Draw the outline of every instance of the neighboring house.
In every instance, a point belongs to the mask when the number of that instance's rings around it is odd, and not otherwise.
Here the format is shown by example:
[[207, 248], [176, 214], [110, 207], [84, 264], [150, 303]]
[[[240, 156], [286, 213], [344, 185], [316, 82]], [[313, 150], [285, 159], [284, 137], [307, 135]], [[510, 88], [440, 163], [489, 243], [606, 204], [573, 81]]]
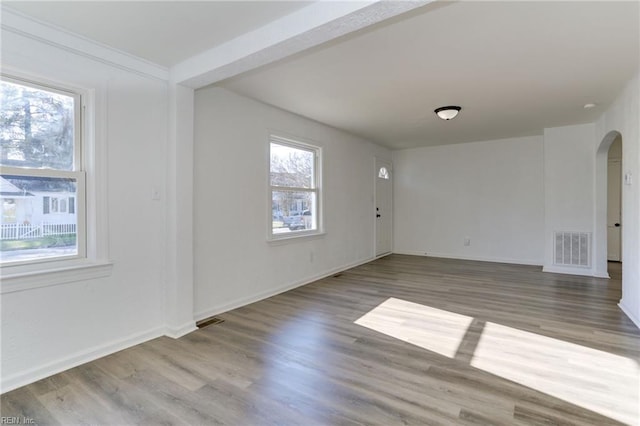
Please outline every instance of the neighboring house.
[[2, 203], [2, 224], [38, 225], [43, 223], [50, 224], [76, 224], [76, 206], [75, 185], [71, 182], [59, 179], [40, 178], [36, 179], [18, 176], [6, 177], [0, 177], [0, 196]]
[[0, 176], [0, 199], [2, 203], [2, 214], [1, 218], [2, 224], [21, 223], [26, 220], [29, 211], [31, 211], [33, 202], [34, 195], [26, 191], [21, 189], [3, 177]]

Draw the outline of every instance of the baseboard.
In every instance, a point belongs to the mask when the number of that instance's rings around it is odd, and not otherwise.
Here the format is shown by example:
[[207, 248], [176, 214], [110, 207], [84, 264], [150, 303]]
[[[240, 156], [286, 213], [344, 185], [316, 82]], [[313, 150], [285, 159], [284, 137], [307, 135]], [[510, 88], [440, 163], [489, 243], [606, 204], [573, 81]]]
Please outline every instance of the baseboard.
[[190, 321], [179, 327], [167, 327], [165, 330], [164, 335], [175, 339], [179, 338], [193, 331], [197, 330], [196, 323], [195, 321]]
[[398, 254], [419, 256], [440, 258], [464, 260], [498, 263], [515, 264], [519, 265], [542, 266], [542, 263], [538, 261], [506, 258], [494, 258], [475, 256], [454, 255], [441, 253], [412, 251], [400, 251], [394, 250], [393, 254]]
[[610, 276], [608, 272], [606, 271], [594, 271], [593, 277], [600, 278], [610, 279]]
[[590, 268], [571, 268], [555, 266], [544, 266], [542, 271], [548, 273], [553, 273], [571, 275], [582, 276], [593, 277], [606, 278], [597, 276], [595, 272]]
[[371, 260], [374, 260], [382, 258], [390, 255], [394, 253], [392, 252], [388, 252], [378, 255], [377, 255]]
[[621, 299], [618, 305], [619, 307], [632, 322], [640, 329], [640, 318], [639, 318], [632, 314], [631, 310], [626, 307], [624, 301]]
[[227, 303], [204, 310], [194, 314], [195, 321], [197, 321], [216, 315], [256, 302], [313, 282], [361, 265], [376, 259], [374, 258], [368, 258], [345, 265], [324, 272], [313, 276], [255, 294], [248, 297], [239, 298]]
[[116, 340], [106, 344], [100, 345], [39, 367], [7, 377], [2, 377], [0, 384], [0, 393], [4, 393], [64, 371], [105, 356], [161, 336], [164, 334], [164, 327], [159, 327], [151, 330], [133, 335], [124, 339]]

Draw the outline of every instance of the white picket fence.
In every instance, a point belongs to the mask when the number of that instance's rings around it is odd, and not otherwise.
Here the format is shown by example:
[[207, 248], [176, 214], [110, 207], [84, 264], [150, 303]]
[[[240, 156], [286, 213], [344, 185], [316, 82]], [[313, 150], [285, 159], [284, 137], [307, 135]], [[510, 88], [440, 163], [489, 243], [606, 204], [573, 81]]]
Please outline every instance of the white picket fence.
[[0, 225], [0, 240], [20, 240], [41, 238], [46, 236], [67, 235], [76, 233], [76, 223], [58, 224], [45, 223], [37, 224], [8, 224], [4, 223]]

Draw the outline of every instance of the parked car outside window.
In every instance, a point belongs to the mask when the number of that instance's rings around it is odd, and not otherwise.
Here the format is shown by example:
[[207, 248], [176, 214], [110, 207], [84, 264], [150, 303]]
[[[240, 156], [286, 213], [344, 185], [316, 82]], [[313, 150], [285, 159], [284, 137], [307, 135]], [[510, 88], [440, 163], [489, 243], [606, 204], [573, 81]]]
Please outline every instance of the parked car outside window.
[[287, 217], [285, 221], [285, 225], [291, 230], [298, 230], [311, 229], [312, 221], [311, 212], [310, 210], [306, 210], [302, 212], [297, 212], [291, 216]]

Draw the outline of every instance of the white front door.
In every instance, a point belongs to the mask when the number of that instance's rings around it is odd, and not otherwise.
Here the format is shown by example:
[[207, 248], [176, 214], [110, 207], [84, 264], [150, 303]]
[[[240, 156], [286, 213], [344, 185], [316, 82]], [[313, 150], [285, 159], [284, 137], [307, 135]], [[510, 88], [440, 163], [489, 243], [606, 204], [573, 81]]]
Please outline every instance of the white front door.
[[375, 160], [375, 211], [376, 223], [375, 232], [376, 240], [375, 254], [378, 256], [392, 252], [392, 172], [390, 163], [377, 159]]
[[620, 160], [610, 160], [608, 163], [607, 200], [608, 198], [607, 217], [607, 259], [610, 261], [621, 261], [621, 168], [621, 164]]

